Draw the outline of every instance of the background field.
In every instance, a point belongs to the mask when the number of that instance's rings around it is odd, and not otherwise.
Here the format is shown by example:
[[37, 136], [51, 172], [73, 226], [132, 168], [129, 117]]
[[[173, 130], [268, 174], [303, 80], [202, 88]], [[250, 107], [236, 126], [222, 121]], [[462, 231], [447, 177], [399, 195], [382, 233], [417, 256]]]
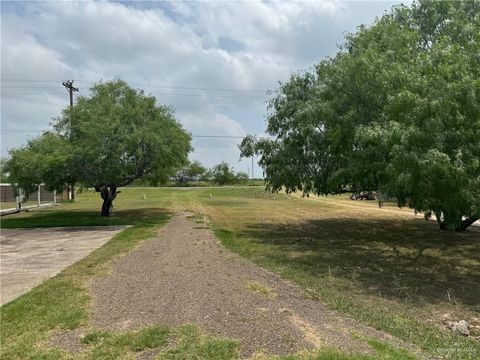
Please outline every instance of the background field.
[[[397, 208], [390, 203], [380, 210], [375, 202], [351, 201], [346, 196], [307, 199], [292, 195], [266, 193], [262, 187], [225, 187], [195, 189], [151, 188], [125, 188], [114, 203], [114, 214], [109, 219], [98, 216], [101, 204], [98, 194], [91, 192], [78, 194], [76, 203], [65, 203], [58, 207], [21, 214], [2, 219], [2, 227], [16, 227], [135, 224], [123, 237], [121, 252], [128, 251], [141, 239], [148, 238], [154, 229], [176, 211], [186, 209], [195, 213], [198, 221], [205, 221], [212, 227], [225, 246], [247, 258], [301, 285], [309, 296], [319, 299], [332, 308], [393, 335], [419, 348], [428, 355], [453, 359], [477, 359], [480, 353], [479, 329], [480, 321], [480, 232], [478, 227], [463, 233], [440, 232], [435, 222], [427, 222], [420, 217], [415, 217], [411, 211]], [[21, 304], [39, 302], [28, 295], [2, 308], [2, 332], [8, 334], [18, 333], [10, 328], [27, 316], [20, 312]], [[97, 260], [90, 260], [89, 274], [94, 276], [103, 271], [111, 258], [118, 256], [118, 249], [110, 249], [108, 255], [97, 257], [108, 249], [108, 245], [96, 252]], [[471, 338], [462, 337], [446, 329], [443, 321], [465, 319], [473, 325]], [[88, 293], [82, 292], [86, 299], [78, 300], [80, 314], [72, 328], [88, 322]], [[78, 264], [66, 272], [77, 286], [88, 279], [84, 274], [80, 277]], [[114, 239], [109, 246], [114, 246], [119, 241]], [[21, 318], [14, 321], [13, 314]]]

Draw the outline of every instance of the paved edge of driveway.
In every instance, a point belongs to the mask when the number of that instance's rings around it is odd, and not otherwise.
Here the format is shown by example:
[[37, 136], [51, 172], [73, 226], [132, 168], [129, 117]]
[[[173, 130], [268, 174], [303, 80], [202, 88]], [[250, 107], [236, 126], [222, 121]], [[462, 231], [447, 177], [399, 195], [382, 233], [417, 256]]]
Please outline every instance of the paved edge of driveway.
[[67, 227], [33, 228], [2, 229], [0, 238], [1, 250], [0, 274], [1, 286], [0, 305], [3, 305], [26, 293], [46, 280], [56, 275], [69, 266], [86, 257], [92, 252], [105, 244], [114, 236], [129, 226], [115, 226]]

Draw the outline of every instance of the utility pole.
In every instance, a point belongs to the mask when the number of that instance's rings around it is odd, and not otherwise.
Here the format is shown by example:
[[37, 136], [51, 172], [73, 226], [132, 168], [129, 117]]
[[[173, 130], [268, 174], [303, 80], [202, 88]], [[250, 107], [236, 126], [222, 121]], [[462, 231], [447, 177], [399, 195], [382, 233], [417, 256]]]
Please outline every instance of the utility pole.
[[254, 157], [252, 154], [252, 181], [254, 178]]
[[[254, 178], [254, 161], [255, 155], [254, 157], [254, 153], [253, 151], [251, 159], [252, 161], [252, 181]], [[254, 135], [254, 143], [256, 143], [256, 135]]]
[[[73, 84], [74, 80], [68, 80], [61, 83], [66, 88], [69, 93], [70, 103], [70, 111], [73, 107], [73, 92], [77, 92], [80, 90], [79, 89], [73, 86]], [[68, 192], [69, 192], [69, 196], [70, 200], [74, 200], [75, 199], [74, 188], [74, 184], [67, 184], [67, 188], [70, 188]], [[72, 111], [71, 111], [70, 116], [70, 124], [71, 122]]]
[[79, 89], [74, 87], [73, 84], [74, 81], [72, 80], [67, 80], [62, 83], [62, 85], [66, 88], [69, 93], [70, 99], [70, 108], [74, 107], [73, 106], [73, 92], [78, 92], [79, 90]]

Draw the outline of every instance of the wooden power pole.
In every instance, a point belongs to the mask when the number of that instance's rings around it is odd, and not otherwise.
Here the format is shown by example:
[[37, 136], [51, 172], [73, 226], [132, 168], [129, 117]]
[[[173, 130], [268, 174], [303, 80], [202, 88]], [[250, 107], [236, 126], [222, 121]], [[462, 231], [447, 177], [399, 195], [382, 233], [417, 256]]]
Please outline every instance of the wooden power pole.
[[[71, 111], [73, 107], [73, 92], [77, 92], [80, 90], [79, 89], [73, 86], [73, 84], [74, 80], [67, 80], [62, 83], [62, 85], [66, 88], [69, 93], [70, 103], [70, 107]], [[70, 200], [74, 200], [75, 199], [74, 188], [74, 184], [72, 183], [73, 184], [68, 184], [69, 192], [69, 196]], [[71, 117], [72, 115], [72, 111], [70, 115]], [[70, 117], [70, 121], [71, 123], [71, 119]]]
[[73, 92], [78, 92], [79, 90], [79, 89], [74, 87], [73, 84], [74, 81], [72, 80], [67, 80], [62, 83], [62, 85], [66, 88], [69, 93], [70, 99], [70, 106], [72, 109], [73, 105]]

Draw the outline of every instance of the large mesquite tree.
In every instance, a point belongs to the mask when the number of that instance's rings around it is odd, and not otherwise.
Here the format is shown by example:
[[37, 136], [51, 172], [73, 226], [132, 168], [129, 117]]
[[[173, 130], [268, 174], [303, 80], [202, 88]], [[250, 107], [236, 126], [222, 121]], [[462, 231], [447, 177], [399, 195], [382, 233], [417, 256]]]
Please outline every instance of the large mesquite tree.
[[[94, 85], [89, 97], [80, 97], [72, 109], [66, 109], [54, 123], [55, 133], [50, 133], [30, 142], [25, 148], [12, 151], [8, 167], [13, 182], [24, 188], [29, 189], [29, 183], [45, 182], [50, 187], [66, 183], [66, 180], [74, 181], [81, 186], [94, 188], [100, 194], [103, 201], [101, 215], [108, 216], [119, 187], [125, 186], [140, 178], [147, 178], [152, 184], [166, 180], [180, 167], [186, 163], [190, 147], [191, 137], [175, 119], [172, 110], [168, 107], [158, 105], [155, 97], [145, 95], [143, 91], [130, 88], [125, 82], [118, 80]], [[57, 176], [47, 177], [51, 172], [48, 167], [33, 177], [34, 171], [25, 173], [17, 164], [19, 158], [24, 158], [32, 156], [31, 162], [36, 165], [41, 163], [44, 157], [56, 158], [55, 165], [62, 166], [64, 171], [56, 172]], [[52, 142], [52, 137], [58, 144], [49, 151], [38, 151], [38, 145], [48, 141]], [[38, 156], [33, 156], [36, 151]]]
[[282, 84], [270, 102], [267, 131], [275, 139], [256, 141], [251, 137], [245, 139], [241, 147], [243, 154], [248, 157], [254, 152], [261, 155], [260, 164], [264, 167], [267, 183], [272, 191], [284, 187], [289, 191], [313, 192], [319, 194], [337, 193], [347, 186], [364, 190], [379, 190], [397, 199], [400, 206], [407, 205], [429, 217], [434, 213], [442, 229], [463, 230], [480, 218], [480, 1], [450, 2], [421, 1], [409, 7], [396, 7], [370, 27], [360, 27], [357, 33], [347, 36], [345, 43], [335, 57], [321, 61], [312, 72], [292, 75], [289, 81]]

